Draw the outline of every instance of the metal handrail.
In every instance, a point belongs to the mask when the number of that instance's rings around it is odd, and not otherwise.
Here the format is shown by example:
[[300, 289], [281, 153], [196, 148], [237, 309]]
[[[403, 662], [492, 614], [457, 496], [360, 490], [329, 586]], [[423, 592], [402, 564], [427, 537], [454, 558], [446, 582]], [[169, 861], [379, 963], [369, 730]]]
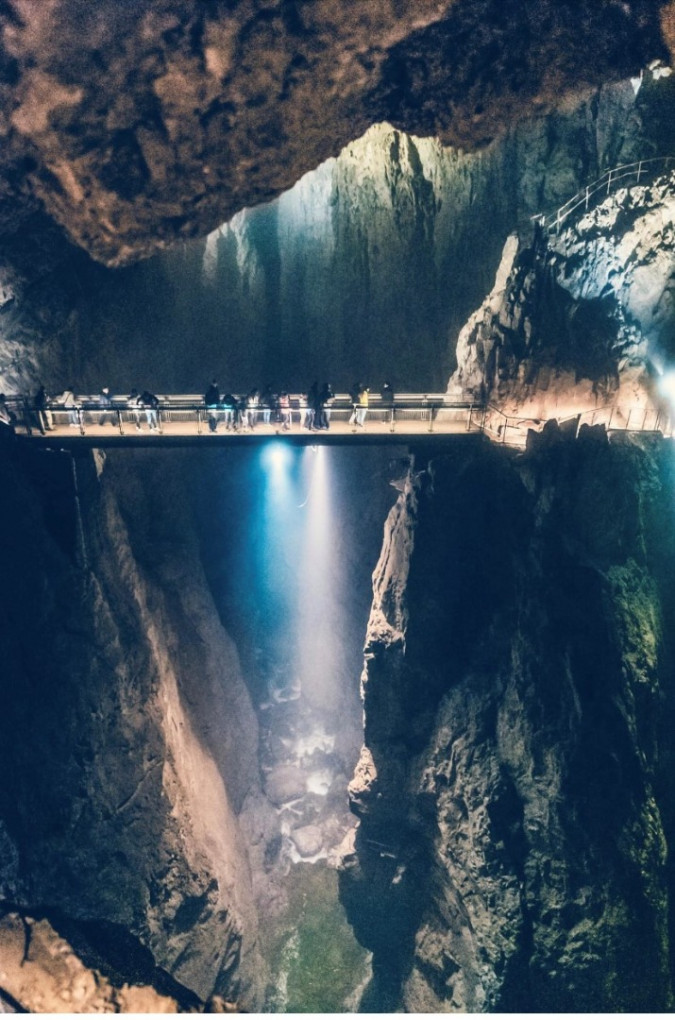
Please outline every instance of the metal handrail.
[[[452, 408], [469, 408], [476, 403], [469, 398], [464, 400], [452, 398], [447, 392], [398, 392], [393, 399], [397, 406], [434, 404]], [[203, 396], [196, 394], [164, 394], [157, 395], [160, 407], [165, 410], [178, 409], [193, 410], [198, 407], [202, 409], [206, 407]], [[87, 410], [100, 411], [101, 405], [97, 395], [81, 394], [76, 397], [75, 404]], [[127, 396], [113, 395], [108, 408], [125, 410], [132, 409]], [[353, 400], [349, 394], [340, 392], [333, 395], [329, 402], [333, 406], [342, 404], [352, 406]], [[369, 393], [369, 405], [389, 406], [378, 393]], [[51, 399], [47, 405], [50, 410], [63, 410], [65, 405], [57, 399]], [[306, 402], [306, 394], [289, 393], [290, 401]], [[19, 394], [14, 394], [6, 398], [8, 402], [28, 400], [32, 398]], [[235, 395], [239, 401], [245, 398], [246, 394]], [[263, 404], [259, 402], [257, 406], [263, 408]]]
[[[529, 416], [509, 414], [495, 404], [451, 399], [447, 394], [400, 394], [391, 404], [372, 394], [368, 406], [369, 420], [387, 426], [390, 432], [405, 431], [406, 420], [425, 424], [428, 433], [443, 429], [443, 425], [462, 423], [466, 432], [478, 431], [499, 444], [523, 446], [528, 429], [543, 427], [546, 420]], [[202, 398], [194, 398], [190, 395], [166, 395], [159, 399], [157, 411], [157, 431], [161, 433], [163, 424], [171, 424], [173, 415], [196, 426], [197, 435], [216, 430], [223, 422], [247, 432], [251, 427], [269, 424], [277, 431], [283, 428], [303, 425], [303, 416], [307, 406], [303, 395], [291, 396], [291, 407], [270, 409], [269, 421], [264, 418], [265, 407], [258, 405], [234, 412], [222, 404], [207, 408]], [[672, 424], [667, 415], [656, 407], [614, 405], [591, 408], [569, 415], [554, 418], [559, 424], [577, 419], [577, 429], [583, 424], [604, 424], [608, 431], [659, 432], [667, 436], [673, 434]], [[147, 416], [145, 407], [129, 406], [127, 398], [113, 398], [112, 405], [102, 406], [94, 397], [79, 397], [73, 406], [51, 401], [46, 405], [53, 415], [68, 415], [81, 436], [86, 436], [86, 427], [105, 414], [122, 437], [126, 428], [139, 428]], [[6, 401], [24, 412], [19, 424], [28, 436], [43, 430], [30, 399], [20, 395], [12, 395]], [[332, 422], [346, 424], [354, 409], [355, 403], [348, 395], [338, 394], [325, 407]], [[215, 429], [209, 428], [209, 418], [215, 419]]]
[[[665, 437], [673, 435], [673, 424], [659, 407], [605, 405], [569, 415], [546, 419], [542, 419], [520, 415], [509, 415], [494, 405], [488, 404], [485, 410], [484, 424], [478, 427], [486, 434], [495, 436], [497, 442], [512, 446], [523, 447], [527, 432], [523, 433], [523, 427], [527, 422], [527, 430], [536, 425], [543, 427], [547, 420], [555, 420], [560, 424], [577, 420], [577, 433], [582, 424], [603, 424], [608, 432], [661, 432]], [[486, 419], [489, 414], [496, 414], [503, 420], [496, 430]], [[508, 439], [508, 429], [515, 430], [518, 439]], [[598, 420], [604, 416], [606, 421]]]
[[540, 213], [532, 217], [546, 232], [551, 233], [555, 227], [555, 232], [559, 233], [561, 226], [568, 216], [583, 205], [584, 211], [588, 210], [591, 198], [602, 192], [606, 195], [610, 194], [612, 187], [629, 178], [635, 178], [635, 183], [639, 183], [641, 176], [653, 176], [654, 171], [661, 167], [667, 172], [671, 165], [675, 166], [675, 156], [665, 156], [663, 157], [654, 157], [629, 164], [622, 164], [607, 171], [599, 178], [577, 193], [548, 218]]
[[[83, 436], [87, 427], [97, 423], [113, 425], [122, 437], [135, 429], [141, 431], [151, 426], [149, 416], [156, 412], [157, 431], [162, 432], [162, 424], [180, 421], [195, 423], [197, 435], [216, 430], [223, 423], [244, 430], [248, 427], [269, 424], [278, 428], [302, 424], [309, 403], [305, 394], [289, 394], [289, 407], [282, 408], [277, 401], [271, 407], [258, 401], [254, 405], [246, 404], [246, 396], [235, 397], [235, 407], [222, 402], [207, 406], [202, 396], [193, 394], [165, 394], [157, 396], [158, 404], [154, 409], [139, 405], [126, 396], [114, 395], [103, 403], [96, 395], [79, 394], [67, 404], [57, 398], [48, 401], [45, 406], [50, 418], [59, 426], [69, 424]], [[337, 393], [325, 403], [325, 410], [331, 419], [344, 424], [358, 406], [368, 406], [368, 421], [386, 424], [392, 433], [408, 419], [426, 424], [428, 433], [434, 432], [435, 425], [466, 418], [464, 425], [468, 433], [476, 425], [471, 416], [483, 409], [472, 400], [455, 399], [445, 392], [398, 393], [392, 400], [370, 393], [367, 405], [358, 405], [349, 394]], [[22, 411], [17, 416], [19, 424], [29, 436], [35, 431], [44, 432], [45, 421], [40, 418], [31, 398], [20, 394], [6, 398]]]

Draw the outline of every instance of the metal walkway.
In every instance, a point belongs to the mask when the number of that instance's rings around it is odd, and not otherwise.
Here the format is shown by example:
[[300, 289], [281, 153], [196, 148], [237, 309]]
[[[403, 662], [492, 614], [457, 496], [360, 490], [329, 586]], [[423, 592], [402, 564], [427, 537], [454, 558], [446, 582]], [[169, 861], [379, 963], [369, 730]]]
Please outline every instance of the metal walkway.
[[295, 445], [383, 443], [399, 443], [481, 432], [484, 409], [472, 403], [452, 401], [444, 394], [399, 394], [393, 404], [386, 404], [377, 396], [371, 394], [363, 426], [353, 422], [354, 405], [346, 394], [337, 394], [326, 407], [329, 428], [306, 428], [306, 406], [300, 396], [291, 396], [289, 409], [266, 409], [260, 405], [233, 412], [222, 406], [208, 409], [198, 395], [162, 395], [155, 415], [149, 410], [130, 407], [126, 398], [113, 396], [111, 408], [102, 408], [96, 397], [79, 397], [76, 407], [69, 408], [51, 401], [46, 412], [35, 411], [27, 398], [13, 398], [17, 437], [34, 445], [61, 449], [105, 447], [248, 445], [279, 437]]
[[[130, 407], [126, 398], [113, 398], [112, 407], [102, 408], [96, 398], [79, 398], [77, 407], [67, 409], [54, 401], [45, 413], [33, 410], [29, 398], [7, 398], [16, 418], [15, 429], [18, 440], [33, 446], [62, 449], [221, 446], [258, 444], [277, 437], [293, 445], [339, 445], [437, 443], [465, 434], [482, 435], [497, 443], [519, 449], [525, 448], [529, 431], [541, 432], [547, 419], [508, 415], [496, 406], [454, 401], [445, 394], [399, 394], [393, 404], [384, 404], [379, 397], [371, 396], [362, 427], [353, 421], [354, 406], [348, 396], [339, 394], [327, 405], [328, 429], [307, 428], [302, 397], [293, 397], [288, 411], [251, 407], [236, 414], [222, 407], [209, 408], [195, 395], [164, 395], [156, 412]], [[602, 425], [609, 433], [622, 432], [659, 434], [667, 438], [673, 438], [672, 418], [656, 407], [610, 405], [555, 417], [559, 425], [576, 435], [583, 425]]]

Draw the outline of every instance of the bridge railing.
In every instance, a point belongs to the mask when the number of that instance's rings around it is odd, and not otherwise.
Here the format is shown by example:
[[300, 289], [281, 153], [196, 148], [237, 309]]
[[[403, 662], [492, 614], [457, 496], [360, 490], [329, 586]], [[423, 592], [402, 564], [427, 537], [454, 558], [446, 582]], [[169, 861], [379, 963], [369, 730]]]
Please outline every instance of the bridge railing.
[[[76, 406], [66, 407], [60, 402], [50, 402], [46, 414], [35, 410], [30, 399], [18, 396], [6, 399], [19, 430], [29, 435], [54, 427], [60, 429], [72, 428], [79, 435], [97, 434], [99, 425], [111, 426], [123, 437], [156, 426], [156, 431], [184, 435], [186, 429], [200, 435], [229, 429], [246, 432], [268, 425], [276, 432], [285, 428], [300, 429], [306, 424], [306, 400], [295, 394], [286, 415], [279, 409], [257, 406], [234, 412], [221, 405], [209, 409], [197, 395], [166, 395], [160, 398], [158, 409], [130, 406], [126, 398], [113, 398], [111, 406], [102, 407], [96, 398], [78, 397]], [[366, 423], [380, 425], [390, 432], [423, 431], [481, 432], [497, 443], [524, 448], [529, 430], [541, 431], [547, 419], [508, 414], [493, 404], [483, 405], [474, 402], [453, 400], [443, 393], [423, 394], [400, 394], [391, 404], [374, 395], [369, 398]], [[602, 424], [610, 431], [658, 432], [673, 437], [673, 423], [669, 416], [658, 407], [607, 405], [571, 415], [555, 417], [559, 424], [578, 430], [584, 424]], [[347, 394], [337, 394], [326, 406], [328, 421], [357, 429], [353, 421], [354, 404]]]
[[[277, 406], [268, 409], [261, 404], [244, 406], [242, 401], [234, 409], [221, 404], [208, 408], [199, 394], [161, 395], [156, 409], [130, 404], [127, 397], [113, 396], [109, 405], [102, 405], [96, 396], [79, 396], [68, 406], [57, 400], [48, 403], [46, 413], [36, 411], [29, 398], [15, 397], [18, 423], [25, 433], [42, 432], [52, 427], [71, 428], [83, 436], [103, 425], [114, 426], [121, 435], [129, 435], [156, 426], [158, 432], [173, 425], [192, 428], [198, 434], [235, 427], [240, 431], [268, 424], [277, 427], [301, 427], [306, 423], [307, 401], [302, 395], [292, 395], [287, 411]], [[446, 393], [407, 393], [396, 396], [392, 403], [370, 393], [365, 421], [386, 426], [391, 431], [416, 423], [431, 432], [437, 427], [474, 430], [477, 408], [473, 402], [451, 400]], [[336, 394], [324, 407], [329, 421], [350, 424], [354, 413], [354, 403], [347, 394]]]
[[622, 184], [639, 184], [641, 179], [645, 180], [675, 168], [675, 156], [656, 157], [618, 166], [607, 171], [599, 178], [577, 193], [549, 217], [539, 214], [533, 217], [547, 233], [559, 233], [562, 226], [571, 214], [583, 207], [585, 212], [590, 208], [593, 200], [606, 197], [615, 188]]
[[[604, 425], [608, 432], [622, 431], [660, 433], [667, 438], [673, 438], [673, 424], [671, 419], [663, 410], [656, 407], [608, 405], [569, 415], [553, 416], [560, 426], [573, 426], [576, 435], [582, 425]], [[549, 419], [510, 415], [490, 403], [482, 412], [480, 419], [474, 415], [475, 425], [494, 441], [505, 445], [523, 448], [526, 444], [529, 430], [541, 431]]]

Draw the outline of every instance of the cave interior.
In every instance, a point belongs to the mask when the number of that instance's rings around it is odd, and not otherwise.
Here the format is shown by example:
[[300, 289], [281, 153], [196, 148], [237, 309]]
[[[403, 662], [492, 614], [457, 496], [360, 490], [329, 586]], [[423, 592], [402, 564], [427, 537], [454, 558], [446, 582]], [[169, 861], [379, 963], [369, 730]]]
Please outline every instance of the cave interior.
[[[0, 0], [0, 663], [0, 1012], [667, 1012], [675, 1005], [675, 742], [675, 381], [675, 4], [670, 0], [323, 0]], [[298, 444], [261, 420], [247, 434], [170, 446], [136, 417], [137, 435], [124, 444], [59, 439], [34, 396], [150, 393], [203, 395], [213, 378], [221, 392], [307, 394], [315, 379], [346, 395], [356, 384], [465, 401], [480, 425], [441, 444], [424, 435], [387, 437], [372, 413], [358, 442], [329, 443], [330, 429]]]

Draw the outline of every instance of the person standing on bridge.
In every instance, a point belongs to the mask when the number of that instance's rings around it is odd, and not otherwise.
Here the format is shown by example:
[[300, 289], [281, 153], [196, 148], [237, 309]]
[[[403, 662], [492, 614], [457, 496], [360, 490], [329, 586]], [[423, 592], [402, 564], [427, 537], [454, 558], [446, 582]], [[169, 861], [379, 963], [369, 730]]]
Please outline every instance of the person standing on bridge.
[[387, 416], [392, 427], [393, 427], [395, 413], [394, 408], [394, 391], [389, 381], [385, 381], [382, 386], [380, 393], [381, 402], [381, 406]]
[[227, 392], [222, 395], [221, 405], [227, 430], [237, 429], [237, 398], [231, 392]]
[[364, 427], [369, 405], [369, 387], [361, 384], [359, 388], [358, 401], [358, 407], [356, 413], [356, 424], [361, 427]]
[[207, 411], [208, 424], [210, 432], [216, 432], [218, 423], [218, 407], [220, 400], [220, 396], [217, 381], [213, 379], [206, 392], [204, 397], [204, 401]]
[[349, 395], [352, 406], [352, 413], [349, 419], [349, 424], [354, 425], [356, 424], [359, 399], [360, 384], [358, 382], [354, 382], [349, 392]]
[[145, 389], [137, 399], [137, 404], [145, 410], [146, 418], [151, 431], [161, 431], [159, 425], [159, 400], [157, 396]]
[[272, 411], [274, 403], [274, 397], [271, 384], [267, 383], [261, 393], [260, 398], [260, 405], [262, 409], [263, 419], [263, 425], [270, 425]]
[[244, 427], [253, 430], [256, 426], [260, 404], [259, 393], [255, 388], [251, 390], [246, 399], [246, 419]]
[[305, 419], [304, 427], [312, 431], [317, 427], [317, 407], [319, 403], [319, 386], [318, 381], [314, 381], [311, 385], [307, 393], [307, 409]]
[[334, 396], [330, 383], [324, 382], [322, 386], [317, 398], [317, 408], [315, 422], [315, 428], [322, 430], [329, 430], [329, 418], [330, 412], [327, 406]]
[[292, 416], [289, 393], [285, 391], [282, 391], [279, 397], [279, 411], [282, 427], [284, 431], [291, 429], [291, 414]]
[[299, 402], [300, 416], [300, 422], [302, 427], [310, 429], [313, 418], [313, 410], [310, 406], [310, 400], [308, 391], [300, 394]]
[[53, 419], [51, 411], [48, 406], [50, 399], [43, 384], [40, 384], [39, 388], [34, 397], [34, 406], [37, 418], [39, 430], [43, 436], [47, 430], [53, 431]]
[[318, 387], [318, 383], [313, 390], [313, 419], [312, 426], [314, 430], [320, 430], [323, 426], [323, 411], [324, 407], [323, 396], [323, 389]]
[[57, 403], [62, 404], [64, 409], [68, 411], [70, 427], [80, 427], [81, 423], [80, 418], [80, 409], [74, 391], [72, 387], [67, 387], [59, 397], [55, 398]]
[[114, 416], [112, 406], [112, 399], [109, 387], [103, 387], [99, 396], [99, 406], [101, 409], [98, 425], [102, 426], [108, 423], [114, 423]]
[[127, 399], [127, 407], [128, 407], [132, 417], [137, 431], [141, 431], [141, 412], [139, 406], [139, 394], [136, 388], [133, 387]]
[[382, 407], [387, 408], [392, 407], [394, 400], [394, 391], [389, 381], [385, 381], [382, 386], [380, 393]]

